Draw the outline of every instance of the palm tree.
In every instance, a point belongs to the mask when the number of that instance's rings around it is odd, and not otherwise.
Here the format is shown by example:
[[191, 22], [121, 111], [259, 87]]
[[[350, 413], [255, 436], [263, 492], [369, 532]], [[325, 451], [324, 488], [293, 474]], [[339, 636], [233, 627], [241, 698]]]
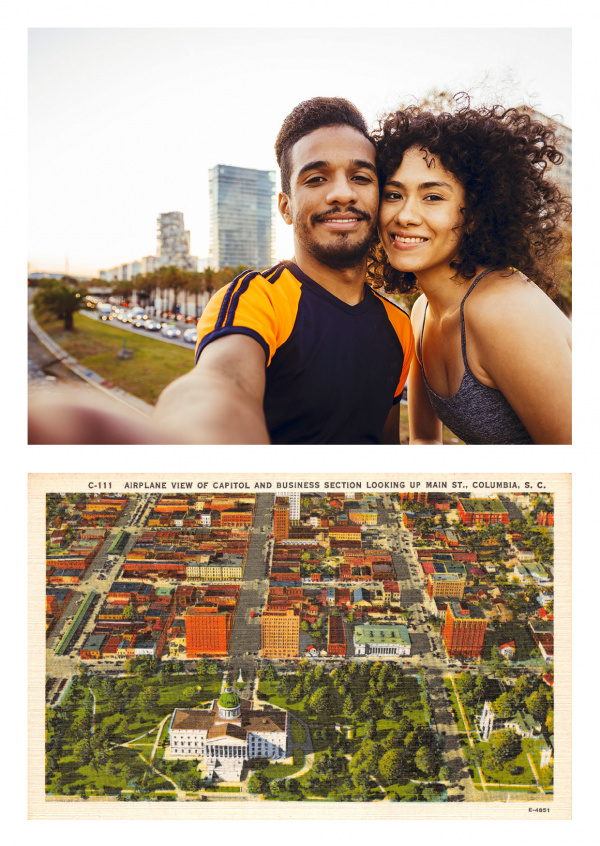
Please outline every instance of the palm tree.
[[150, 300], [152, 284], [153, 284], [151, 274], [139, 274], [134, 279], [134, 287], [141, 305], [146, 309]]
[[197, 272], [189, 272], [188, 276], [189, 278], [187, 290], [189, 294], [194, 294], [195, 308], [194, 315], [196, 319], [199, 317], [199, 295], [204, 294], [207, 289], [207, 283], [204, 273], [195, 271]]
[[66, 276], [59, 280], [41, 280], [39, 290], [35, 293], [34, 302], [36, 309], [43, 312], [53, 312], [56, 316], [64, 321], [64, 330], [73, 331], [74, 326], [73, 319], [74, 313], [84, 307], [87, 289], [77, 284], [78, 281]]
[[121, 303], [129, 301], [131, 297], [133, 290], [133, 285], [131, 281], [126, 280], [122, 280], [117, 282], [112, 291], [112, 295], [116, 296], [120, 299]]

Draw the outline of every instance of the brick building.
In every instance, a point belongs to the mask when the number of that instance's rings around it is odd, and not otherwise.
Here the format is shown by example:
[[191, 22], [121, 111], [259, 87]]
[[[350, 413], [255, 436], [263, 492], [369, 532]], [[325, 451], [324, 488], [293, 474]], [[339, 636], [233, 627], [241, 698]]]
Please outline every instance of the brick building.
[[508, 526], [509, 520], [509, 516], [507, 508], [497, 497], [484, 499], [470, 498], [462, 498], [458, 497], [458, 511], [461, 521], [465, 525], [474, 525], [482, 523], [502, 523]]
[[278, 501], [274, 507], [274, 535], [275, 541], [289, 538], [289, 504], [286, 499], [284, 502]]
[[327, 650], [328, 654], [345, 657], [346, 653], [346, 640], [343, 617], [331, 614], [328, 618], [328, 633]]
[[447, 602], [443, 631], [443, 639], [449, 656], [460, 656], [481, 657], [487, 623], [484, 613], [478, 607], [461, 602]]
[[282, 658], [295, 657], [299, 655], [300, 616], [296, 609], [275, 609], [267, 606], [261, 615], [261, 653], [263, 657], [274, 658]]
[[430, 598], [450, 598], [462, 600], [466, 583], [465, 578], [449, 573], [442, 573], [435, 572], [427, 574], [427, 593]]
[[229, 643], [234, 621], [233, 611], [221, 610], [216, 606], [199, 606], [188, 608], [185, 614], [186, 638], [186, 649], [188, 658], [194, 658], [206, 655], [227, 655]]

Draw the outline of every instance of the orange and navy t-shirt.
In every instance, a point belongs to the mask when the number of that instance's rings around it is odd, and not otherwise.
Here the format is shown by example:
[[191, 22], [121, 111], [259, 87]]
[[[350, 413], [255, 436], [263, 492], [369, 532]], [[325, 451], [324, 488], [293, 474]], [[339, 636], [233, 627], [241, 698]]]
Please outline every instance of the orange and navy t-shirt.
[[246, 271], [212, 297], [198, 323], [197, 360], [208, 343], [226, 335], [240, 333], [254, 338], [264, 349], [266, 361], [265, 416], [272, 444], [381, 444], [383, 427], [392, 405], [400, 399], [414, 352], [414, 340], [409, 318], [403, 310], [366, 286], [363, 300], [355, 305], [349, 305], [331, 294], [299, 269], [293, 262], [285, 261], [264, 272]]

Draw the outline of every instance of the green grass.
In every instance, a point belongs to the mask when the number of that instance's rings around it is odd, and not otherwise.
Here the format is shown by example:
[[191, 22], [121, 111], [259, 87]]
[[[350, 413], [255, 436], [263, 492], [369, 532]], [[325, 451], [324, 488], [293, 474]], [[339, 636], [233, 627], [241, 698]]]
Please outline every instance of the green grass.
[[[176, 378], [192, 369], [194, 364], [194, 351], [159, 341], [154, 337], [141, 335], [78, 314], [74, 315], [74, 332], [65, 332], [61, 320], [37, 316], [40, 325], [66, 352], [113, 384], [153, 405], [164, 387]], [[134, 352], [133, 358], [125, 360], [117, 357], [125, 340], [128, 349]]]
[[[525, 752], [521, 752], [515, 759], [510, 761], [502, 769], [491, 771], [487, 770], [482, 762], [481, 769], [483, 773], [486, 784], [496, 782], [501, 784], [520, 785], [529, 785], [535, 790], [537, 786]], [[513, 776], [508, 770], [512, 767], [521, 767], [522, 773]], [[489, 744], [481, 743], [477, 747], [484, 750]]]
[[261, 770], [261, 773], [270, 781], [277, 779], [289, 777], [300, 770], [304, 765], [304, 761], [300, 764], [278, 764], [280, 763], [271, 764]]
[[[95, 690], [97, 707], [95, 729], [110, 729], [109, 753], [105, 764], [96, 770], [90, 765], [82, 766], [73, 753], [78, 739], [68, 729], [83, 711], [90, 694], [86, 689], [76, 684], [67, 694], [64, 710], [67, 719], [65, 736], [58, 759], [57, 771], [61, 777], [63, 787], [77, 793], [84, 788], [90, 793], [115, 793], [131, 787], [130, 779], [127, 784], [120, 773], [108, 774], [109, 765], [117, 765], [117, 770], [125, 763], [130, 769], [133, 777], [147, 789], [169, 788], [168, 782], [156, 774], [147, 774], [143, 758], [149, 762], [155, 743], [157, 726], [165, 716], [169, 716], [175, 706], [190, 708], [190, 704], [183, 695], [184, 689], [195, 688], [198, 683], [197, 676], [175, 677], [163, 676], [160, 682], [160, 701], [155, 711], [149, 714], [139, 712], [136, 700], [138, 692], [149, 684], [151, 680], [130, 676], [128, 680], [128, 696], [117, 714], [112, 712], [106, 693], [99, 685]], [[168, 719], [162, 730], [154, 763], [157, 768], [169, 773], [170, 768], [163, 759], [164, 749], [162, 742], [168, 734]], [[220, 692], [221, 674], [200, 679], [204, 690], [209, 695]], [[117, 745], [139, 738], [130, 750]], [[126, 728], [120, 729], [120, 723], [124, 717], [127, 722]]]
[[473, 786], [480, 792], [517, 793], [525, 793], [536, 794], [541, 799], [544, 795], [536, 788], [526, 787], [515, 785], [511, 785], [508, 787], [497, 786], [486, 782], [486, 787], [485, 791], [480, 783], [477, 783]]

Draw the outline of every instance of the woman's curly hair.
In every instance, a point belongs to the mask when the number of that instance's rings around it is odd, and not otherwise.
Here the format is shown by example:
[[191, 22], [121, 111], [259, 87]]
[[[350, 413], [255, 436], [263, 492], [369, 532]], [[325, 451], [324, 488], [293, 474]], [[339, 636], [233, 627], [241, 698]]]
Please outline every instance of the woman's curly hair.
[[[554, 261], [562, 240], [561, 223], [570, 216], [571, 204], [548, 174], [548, 164], [560, 164], [564, 158], [557, 146], [556, 134], [553, 128], [533, 118], [525, 109], [494, 107], [471, 108], [468, 103], [455, 111], [437, 114], [418, 106], [411, 106], [384, 117], [372, 135], [376, 148], [381, 188], [400, 165], [406, 150], [415, 147], [434, 157], [459, 180], [465, 191], [464, 219], [458, 255], [452, 264], [457, 276], [469, 279], [475, 275], [477, 266], [518, 269], [551, 296], [555, 288]], [[391, 265], [377, 235], [371, 246], [368, 261], [368, 279], [374, 287], [384, 287], [387, 292], [408, 293], [416, 288], [414, 273], [396, 271]]]

